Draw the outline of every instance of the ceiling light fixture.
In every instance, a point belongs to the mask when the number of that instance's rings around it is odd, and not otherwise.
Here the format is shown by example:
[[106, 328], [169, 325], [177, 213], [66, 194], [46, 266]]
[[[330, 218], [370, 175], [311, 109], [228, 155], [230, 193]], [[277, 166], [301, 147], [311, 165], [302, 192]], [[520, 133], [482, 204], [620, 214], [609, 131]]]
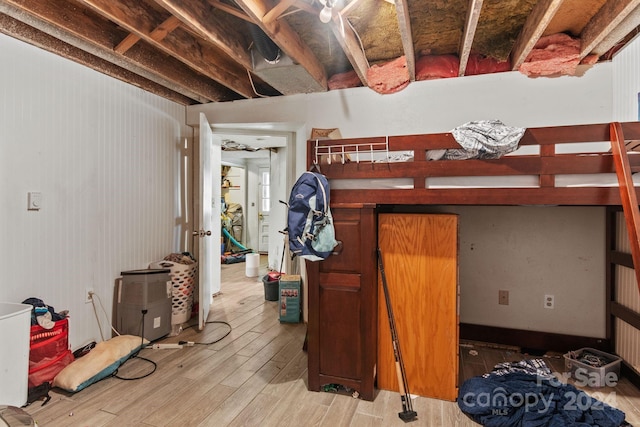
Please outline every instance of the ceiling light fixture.
[[330, 21], [332, 17], [332, 10], [335, 5], [337, 1], [338, 0], [319, 0], [323, 7], [319, 15], [319, 18], [321, 22], [327, 24], [325, 23], [331, 22]]

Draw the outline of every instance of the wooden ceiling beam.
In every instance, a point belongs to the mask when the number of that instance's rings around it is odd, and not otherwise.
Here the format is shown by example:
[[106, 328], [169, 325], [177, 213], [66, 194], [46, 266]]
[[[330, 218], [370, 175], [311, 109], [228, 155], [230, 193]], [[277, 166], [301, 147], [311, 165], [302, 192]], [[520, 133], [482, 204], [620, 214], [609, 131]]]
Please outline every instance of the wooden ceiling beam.
[[638, 6], [628, 15], [622, 21], [616, 28], [612, 31], [593, 49], [592, 53], [601, 56], [611, 49], [639, 26], [640, 26], [640, 6]]
[[536, 4], [527, 19], [511, 51], [511, 66], [512, 70], [518, 70], [534, 47], [551, 21], [564, 0], [539, 0]]
[[296, 63], [303, 67], [311, 77], [318, 85], [326, 90], [327, 86], [327, 76], [324, 67], [312, 51], [302, 40], [296, 31], [293, 30], [285, 20], [279, 20], [275, 22], [263, 23], [262, 20], [271, 8], [269, 4], [262, 0], [236, 0], [236, 2], [276, 45]]
[[459, 53], [460, 63], [458, 73], [459, 76], [464, 76], [476, 31], [483, 3], [483, 0], [469, 0], [469, 5], [462, 39], [460, 44]]
[[116, 65], [109, 61], [105, 60], [64, 42], [58, 39], [0, 12], [0, 32], [17, 39], [90, 68], [96, 71], [140, 88], [146, 91], [182, 105], [192, 105], [199, 101], [182, 94]]
[[358, 77], [364, 86], [368, 86], [367, 70], [369, 69], [369, 64], [359, 40], [347, 18], [338, 14], [326, 25], [330, 25], [333, 33]]
[[296, 3], [297, 0], [280, 0], [274, 7], [269, 10], [262, 19], [262, 23], [268, 24], [274, 21], [281, 15], [291, 6]]
[[227, 13], [237, 17], [246, 21], [250, 23], [254, 23], [254, 20], [245, 13], [244, 12], [226, 4], [218, 0], [209, 0], [209, 3], [214, 7]]
[[588, 55], [611, 33], [612, 33], [619, 24], [640, 5], [640, 0], [608, 0], [590, 20], [581, 33], [581, 46], [580, 59], [584, 58]]
[[[156, 29], [151, 33], [151, 38], [157, 41], [160, 41], [165, 38], [168, 34], [179, 26], [181, 22], [174, 16], [172, 16], [166, 20]], [[141, 39], [137, 35], [129, 34], [114, 50], [119, 53], [123, 54], [139, 41]]]
[[[224, 25], [213, 17], [211, 5], [204, 0], [186, 2], [181, 0], [155, 0], [155, 2], [180, 19], [186, 26], [205, 39], [216, 46], [236, 62], [241, 65], [246, 69], [252, 69], [252, 64], [251, 59], [246, 45], [241, 42], [241, 35], [232, 25]], [[248, 16], [244, 16], [248, 21]]]
[[233, 63], [226, 55], [210, 44], [202, 43], [195, 37], [186, 31], [172, 33], [171, 36], [159, 41], [154, 40], [150, 35], [160, 18], [149, 8], [145, 8], [145, 4], [134, 0], [79, 0], [84, 4], [92, 8], [101, 15], [125, 29], [166, 54], [174, 57], [198, 72], [207, 76], [246, 98], [251, 98], [256, 96], [244, 69], [240, 69], [237, 63]]
[[398, 20], [398, 24], [404, 53], [406, 59], [407, 69], [409, 73], [410, 81], [415, 81], [416, 75], [416, 65], [415, 52], [412, 34], [410, 18], [407, 0], [396, 0], [395, 2], [396, 12]]
[[[222, 101], [237, 99], [229, 90], [212, 82], [170, 57], [160, 57], [145, 44], [138, 44], [124, 55], [118, 54], [113, 49], [122, 37], [114, 34], [107, 21], [102, 22], [91, 17], [92, 13], [80, 5], [62, 0], [45, 2], [38, 0], [5, 0], [0, 3], [0, 12], [5, 14], [61, 41], [149, 80], [199, 102]], [[64, 56], [64, 51], [56, 53]]]

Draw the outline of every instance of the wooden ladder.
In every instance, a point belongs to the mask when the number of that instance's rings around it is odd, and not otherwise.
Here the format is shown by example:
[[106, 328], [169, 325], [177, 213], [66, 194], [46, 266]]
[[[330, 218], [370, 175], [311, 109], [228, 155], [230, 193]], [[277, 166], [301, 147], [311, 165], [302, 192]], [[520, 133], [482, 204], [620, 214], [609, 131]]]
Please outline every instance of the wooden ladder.
[[610, 138], [616, 173], [619, 184], [620, 195], [631, 247], [632, 257], [637, 284], [640, 291], [640, 211], [632, 177], [631, 168], [626, 148], [621, 124], [617, 122], [610, 123]]

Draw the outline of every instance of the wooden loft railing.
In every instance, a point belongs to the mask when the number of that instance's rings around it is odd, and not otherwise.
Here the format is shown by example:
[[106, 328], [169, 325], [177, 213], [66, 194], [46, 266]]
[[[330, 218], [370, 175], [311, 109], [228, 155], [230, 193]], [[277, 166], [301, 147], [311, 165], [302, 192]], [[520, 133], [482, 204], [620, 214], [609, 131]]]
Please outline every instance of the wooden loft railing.
[[[317, 146], [332, 147], [333, 161], [329, 164], [321, 158], [321, 170], [330, 180], [410, 178], [413, 182], [413, 188], [349, 189], [332, 190], [331, 197], [332, 203], [421, 204], [482, 205], [563, 205], [620, 206], [622, 201], [619, 189], [614, 186], [599, 185], [563, 187], [556, 186], [556, 175], [614, 174], [617, 170], [612, 152], [558, 154], [555, 146], [575, 143], [606, 142], [611, 141], [611, 127], [609, 123], [599, 124], [528, 128], [520, 141], [520, 146], [539, 145], [539, 155], [511, 155], [493, 160], [427, 160], [427, 151], [454, 148], [461, 148], [450, 133], [444, 133], [334, 140], [308, 141], [307, 152], [307, 167], [317, 161]], [[506, 177], [520, 175], [538, 176], [538, 187], [486, 187], [428, 188], [425, 184], [431, 177]], [[413, 151], [413, 160], [405, 162], [379, 162], [367, 161], [368, 155], [358, 153], [358, 162], [353, 155], [346, 161], [340, 161], [340, 150], [353, 151], [355, 146], [368, 144], [386, 145], [385, 150], [392, 153]], [[640, 122], [618, 123], [620, 132], [629, 140], [640, 140]], [[628, 156], [630, 171], [640, 171], [640, 155]]]

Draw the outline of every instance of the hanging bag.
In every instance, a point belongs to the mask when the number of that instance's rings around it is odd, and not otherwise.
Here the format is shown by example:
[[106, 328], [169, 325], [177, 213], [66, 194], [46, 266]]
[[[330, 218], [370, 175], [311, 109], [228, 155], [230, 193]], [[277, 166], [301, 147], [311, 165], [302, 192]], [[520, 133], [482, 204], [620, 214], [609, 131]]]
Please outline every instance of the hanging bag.
[[335, 232], [329, 204], [330, 204], [329, 196], [330, 192], [328, 180], [325, 176], [317, 172], [306, 171], [300, 176], [292, 188], [289, 200], [287, 226], [288, 224], [289, 245], [292, 256], [297, 256], [314, 261], [325, 259], [329, 256], [338, 243], [335, 238]]

